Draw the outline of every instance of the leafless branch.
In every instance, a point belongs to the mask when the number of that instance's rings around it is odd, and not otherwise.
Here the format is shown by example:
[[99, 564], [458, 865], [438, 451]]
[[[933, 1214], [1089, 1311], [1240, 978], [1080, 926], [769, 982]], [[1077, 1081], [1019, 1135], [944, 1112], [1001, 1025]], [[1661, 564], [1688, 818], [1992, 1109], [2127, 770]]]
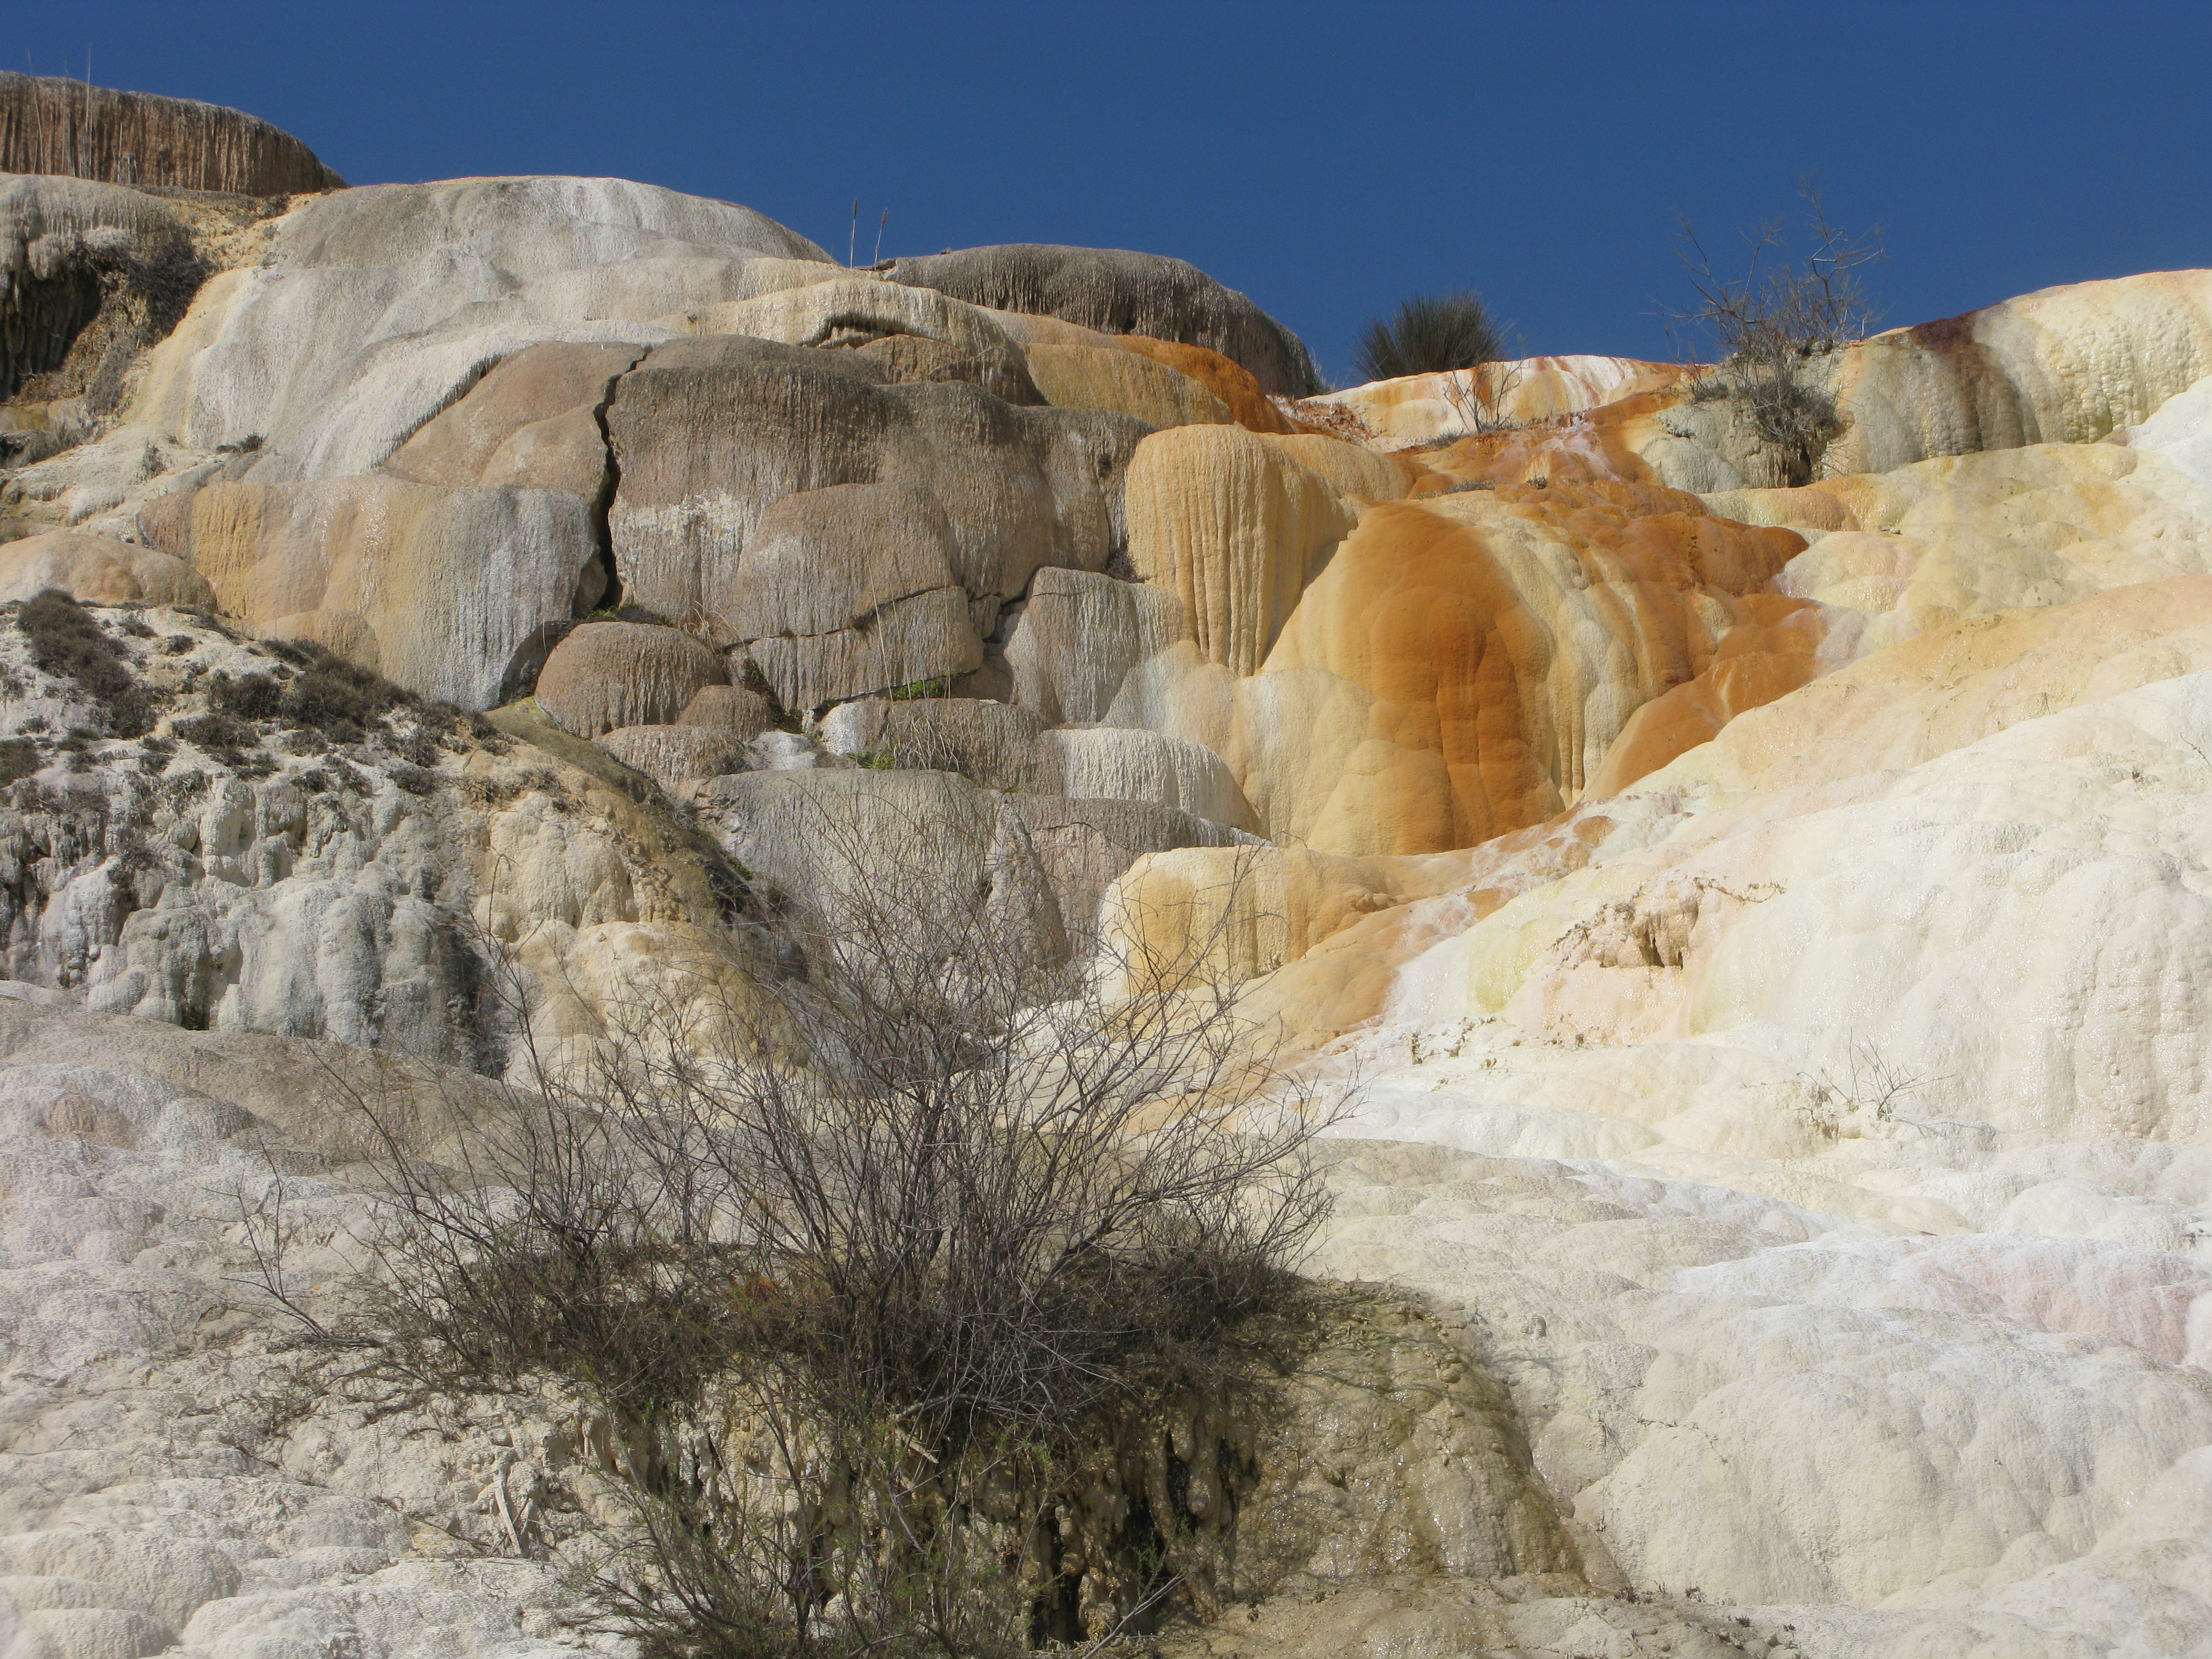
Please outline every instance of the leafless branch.
[[1829, 217], [1820, 190], [1809, 178], [1799, 182], [1808, 252], [1799, 262], [1788, 258], [1790, 239], [1780, 220], [1769, 220], [1745, 237], [1747, 250], [1741, 276], [1720, 271], [1687, 217], [1678, 216], [1676, 252], [1696, 299], [1693, 304], [1662, 313], [1711, 346], [1721, 367], [1693, 385], [1693, 397], [1740, 398], [1748, 406], [1754, 433], [1778, 453], [1785, 483], [1808, 480], [1836, 422], [1835, 405], [1812, 368], [1814, 360], [1865, 337], [1880, 319], [1869, 302], [1861, 272], [1884, 256], [1878, 226], [1856, 234], [1843, 230]]
[[[1279, 1034], [1246, 1018], [1215, 969], [1249, 868], [1187, 915], [1110, 915], [1089, 959], [1012, 920], [938, 820], [862, 825], [824, 810], [805, 825], [813, 872], [803, 890], [759, 894], [759, 912], [688, 989], [650, 989], [604, 1012], [605, 1038], [581, 1060], [539, 1054], [525, 1018], [519, 1076], [488, 1114], [423, 1097], [422, 1082], [352, 1095], [384, 1218], [361, 1290], [366, 1316], [409, 1374], [471, 1391], [553, 1379], [582, 1389], [618, 1426], [635, 1547], [623, 1551], [601, 1588], [624, 1626], [650, 1646], [726, 1626], [811, 1644], [833, 1625], [843, 1652], [928, 1640], [949, 1654], [1020, 1632], [1042, 1583], [1045, 1516], [1103, 1424], [1174, 1390], [1227, 1386], [1245, 1364], [1237, 1328], [1280, 1304], [1329, 1200], [1309, 1146], [1331, 1115], [1277, 1060]], [[1158, 1600], [1151, 1571], [1131, 1579], [1125, 1616]]]

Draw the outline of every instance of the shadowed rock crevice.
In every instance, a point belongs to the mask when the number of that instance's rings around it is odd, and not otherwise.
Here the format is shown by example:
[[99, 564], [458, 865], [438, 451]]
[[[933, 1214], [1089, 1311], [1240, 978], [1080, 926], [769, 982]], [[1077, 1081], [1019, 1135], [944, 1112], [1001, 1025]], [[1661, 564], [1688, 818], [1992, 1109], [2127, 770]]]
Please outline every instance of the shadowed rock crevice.
[[0, 183], [0, 398], [48, 404], [68, 398], [75, 406], [63, 423], [82, 427], [116, 407], [134, 360], [179, 322], [207, 272], [185, 225], [154, 198], [132, 191], [69, 180], [20, 179]]
[[[645, 352], [641, 349], [622, 372], [609, 377], [599, 399], [592, 405], [592, 415], [605, 459], [605, 472], [601, 487], [591, 502], [590, 518], [604, 581], [596, 602], [602, 608], [618, 609], [623, 602], [620, 573], [615, 558], [609, 514], [621, 484], [621, 464], [611, 433], [610, 415], [623, 376], [644, 359]], [[589, 607], [580, 591], [578, 611], [581, 616]]]
[[590, 420], [597, 433], [601, 469], [598, 488], [587, 498], [588, 520], [595, 550], [585, 562], [578, 581], [572, 618], [551, 618], [538, 627], [518, 646], [501, 679], [495, 702], [501, 706], [530, 694], [549, 655], [579, 621], [596, 612], [620, 613], [625, 601], [609, 526], [609, 511], [620, 484], [620, 465], [609, 430], [608, 416], [623, 375], [644, 358], [644, 348], [638, 348], [617, 371], [608, 375], [597, 399], [590, 405]]

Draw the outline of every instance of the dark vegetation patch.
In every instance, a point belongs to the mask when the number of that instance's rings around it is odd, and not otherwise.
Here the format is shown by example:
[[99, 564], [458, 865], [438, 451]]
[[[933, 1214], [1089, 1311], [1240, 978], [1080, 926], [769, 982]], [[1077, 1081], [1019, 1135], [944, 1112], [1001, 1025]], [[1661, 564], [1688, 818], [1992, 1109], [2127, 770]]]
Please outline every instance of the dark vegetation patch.
[[293, 725], [315, 730], [338, 742], [358, 742], [387, 714], [416, 702], [400, 687], [311, 641], [293, 640], [268, 641], [265, 647], [292, 671], [281, 684], [269, 675], [249, 675], [233, 682], [219, 673], [210, 693], [211, 705], [240, 717], [258, 720], [282, 719]]
[[176, 737], [227, 763], [237, 756], [243, 745], [254, 740], [252, 730], [221, 713], [211, 713], [174, 722], [170, 729]]
[[[1666, 314], [1713, 344], [1722, 361], [1689, 386], [1692, 403], [1733, 402], [1741, 406], [1754, 434], [1770, 449], [1773, 477], [1752, 481], [1784, 486], [1803, 485], [1817, 476], [1828, 444], [1844, 428], [1829, 386], [1832, 355], [1871, 332], [1877, 321], [1859, 272], [1884, 256], [1878, 229], [1850, 234], [1828, 220], [1819, 191], [1808, 180], [1801, 182], [1806, 251], [1801, 261], [1786, 258], [1789, 238], [1779, 220], [1770, 220], [1747, 241], [1750, 252], [1741, 276], [1717, 270], [1691, 225], [1683, 220], [1677, 233], [1677, 254], [1697, 297], [1695, 305]], [[1951, 349], [1959, 319], [1923, 325], [1933, 332], [1915, 337], [1939, 349]]]
[[1480, 296], [1470, 289], [1442, 295], [1417, 295], [1401, 301], [1392, 315], [1370, 321], [1362, 331], [1355, 356], [1355, 373], [1365, 381], [1395, 379], [1412, 374], [1464, 369], [1498, 361], [1504, 355], [1503, 332], [1490, 315]]
[[[486, 747], [498, 753], [505, 745], [499, 734], [481, 719], [448, 702], [429, 702], [311, 641], [264, 641], [261, 647], [277, 661], [274, 671], [233, 676], [219, 670], [207, 682], [210, 716], [258, 727], [273, 722], [292, 730], [294, 752], [318, 753], [331, 744], [353, 744], [379, 737], [417, 767], [434, 766], [441, 750]], [[393, 715], [404, 716], [405, 730], [394, 727]]]
[[[764, 895], [729, 941], [748, 988], [741, 1000], [702, 987], [612, 1018], [598, 1071], [532, 1076], [505, 1094], [459, 1171], [423, 1157], [421, 1109], [406, 1086], [340, 1095], [391, 1220], [371, 1270], [314, 1308], [288, 1290], [275, 1215], [245, 1215], [266, 1291], [349, 1376], [400, 1397], [562, 1389], [590, 1401], [623, 1437], [623, 1476], [606, 1489], [619, 1516], [583, 1592], [645, 1659], [995, 1659], [1097, 1636], [1097, 1615], [1139, 1632], [1226, 1561], [1227, 1525], [1256, 1477], [1234, 1449], [1176, 1457], [1119, 1513], [1095, 1522], [1084, 1497], [1126, 1449], [1158, 1442], [1165, 1413], [1195, 1397], [1256, 1420], [1272, 1380], [1297, 1361], [1304, 1295], [1291, 1272], [1329, 1202], [1308, 1143], [1329, 1115], [1274, 1066], [1267, 1036], [1181, 963], [1125, 1001], [1074, 959], [980, 905], [962, 857], [928, 820], [869, 826], [818, 808], [796, 833], [817, 851], [835, 910], [794, 890]], [[696, 1063], [651, 1066], [684, 1030]], [[1048, 1031], [1057, 1069], [1041, 1086], [1034, 1045]], [[696, 1480], [702, 1447], [737, 1480]], [[1212, 1484], [1206, 1514], [1194, 1509], [1194, 1466]]]
[[119, 738], [137, 738], [151, 729], [157, 712], [153, 694], [132, 675], [128, 653], [81, 605], [58, 589], [48, 589], [22, 604], [16, 614], [16, 624], [27, 639], [33, 663], [42, 673], [72, 680], [99, 703], [109, 734]]
[[248, 721], [276, 718], [283, 706], [283, 688], [267, 674], [249, 674], [235, 678], [218, 670], [208, 684], [209, 704], [213, 714]]
[[[88, 415], [102, 416], [118, 404], [131, 363], [142, 351], [173, 331], [208, 272], [180, 225], [152, 234], [82, 234], [52, 237], [52, 252], [11, 286], [12, 326], [0, 340], [0, 397], [38, 403], [78, 398]], [[48, 449], [65, 447], [75, 434], [35, 434], [59, 441]], [[10, 459], [38, 459], [28, 452]]]
[[[276, 763], [260, 749], [264, 738], [284, 734], [283, 748], [300, 755], [375, 741], [405, 763], [402, 787], [422, 793], [443, 753], [481, 747], [504, 753], [507, 740], [479, 718], [449, 703], [427, 702], [309, 641], [272, 641], [249, 647], [269, 668], [240, 672], [191, 667], [180, 689], [205, 695], [205, 712], [172, 722], [171, 735], [248, 776], [267, 775]], [[40, 672], [73, 683], [98, 704], [104, 731], [75, 727], [50, 742], [80, 771], [94, 763], [88, 751], [100, 737], [145, 739], [144, 765], [157, 771], [174, 744], [149, 735], [169, 697], [139, 678], [126, 647], [87, 608], [58, 590], [49, 590], [16, 608], [15, 618]], [[0, 769], [0, 782], [28, 775], [40, 765], [38, 744], [15, 739]], [[168, 635], [155, 648], [169, 656], [189, 655], [198, 643], [193, 635]], [[112, 628], [132, 637], [155, 638], [141, 618], [127, 614]], [[44, 730], [43, 723], [26, 722], [25, 731]]]

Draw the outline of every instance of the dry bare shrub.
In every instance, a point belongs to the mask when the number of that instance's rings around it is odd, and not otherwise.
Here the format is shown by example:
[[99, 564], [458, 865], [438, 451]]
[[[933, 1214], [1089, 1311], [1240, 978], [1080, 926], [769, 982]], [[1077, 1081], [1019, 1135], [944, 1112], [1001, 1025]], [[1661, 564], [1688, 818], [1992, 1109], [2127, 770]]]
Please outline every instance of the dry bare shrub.
[[441, 1141], [404, 1100], [355, 1095], [385, 1212], [352, 1330], [375, 1333], [394, 1367], [425, 1384], [464, 1392], [551, 1381], [580, 1389], [615, 1420], [624, 1451], [623, 1526], [609, 1537], [596, 1582], [611, 1620], [653, 1655], [999, 1651], [1087, 1633], [1156, 1607], [1193, 1566], [1170, 1522], [1132, 1519], [1122, 1538], [1075, 1540], [1061, 1503], [1117, 1432], [1175, 1390], [1237, 1389], [1261, 1357], [1252, 1335], [1295, 1297], [1294, 1266], [1328, 1206], [1308, 1146], [1326, 1119], [1207, 966], [1218, 941], [1158, 927], [1117, 927], [1118, 960], [1067, 962], [1063, 944], [1012, 934], [932, 821], [864, 823], [817, 811], [810, 890], [767, 896], [732, 946], [750, 991], [645, 996], [613, 1013], [593, 1054], [580, 1062], [534, 1061], [500, 1114]]
[[1469, 432], [1489, 433], [1514, 428], [1523, 423], [1508, 413], [1512, 393], [1519, 388], [1523, 378], [1522, 366], [1517, 362], [1492, 361], [1444, 377], [1443, 389], [1443, 399]]
[[1780, 454], [1783, 484], [1809, 482], [1838, 420], [1832, 398], [1822, 386], [1819, 360], [1865, 337], [1880, 319], [1869, 304], [1860, 272], [1883, 256], [1879, 227], [1849, 234], [1831, 222], [1818, 188], [1808, 179], [1799, 185], [1808, 250], [1800, 263], [1785, 257], [1790, 240], [1780, 219], [1768, 220], [1746, 239], [1748, 252], [1741, 277], [1720, 273], [1686, 217], [1678, 219], [1677, 254], [1697, 298], [1692, 305], [1664, 314], [1710, 343], [1720, 368], [1692, 383], [1693, 398], [1732, 398], [1744, 402], [1755, 434]]

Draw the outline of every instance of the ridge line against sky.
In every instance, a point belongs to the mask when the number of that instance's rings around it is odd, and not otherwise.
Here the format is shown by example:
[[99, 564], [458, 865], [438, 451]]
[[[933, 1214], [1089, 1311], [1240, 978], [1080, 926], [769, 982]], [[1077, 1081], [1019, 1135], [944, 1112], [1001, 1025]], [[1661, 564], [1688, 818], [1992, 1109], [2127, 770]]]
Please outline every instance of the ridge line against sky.
[[749, 204], [842, 253], [857, 196], [863, 258], [887, 207], [886, 255], [1013, 240], [1132, 247], [1185, 258], [1253, 298], [1304, 337], [1329, 376], [1346, 379], [1358, 325], [1409, 292], [1477, 287], [1527, 351], [1683, 356], [1660, 313], [1686, 296], [1670, 240], [1678, 210], [1719, 250], [1764, 218], [1793, 213], [1797, 178], [1814, 174], [1841, 222], [1882, 225], [1889, 258], [1869, 275], [1889, 325], [1928, 320], [2059, 283], [2212, 264], [2212, 156], [2201, 116], [2212, 70], [2212, 7], [1859, 3], [1845, 15], [1808, 5], [1099, 4], [1013, 5], [443, 4], [40, 7], [5, 0], [0, 65], [117, 85], [237, 106], [285, 127], [355, 183], [525, 172], [617, 175]]

